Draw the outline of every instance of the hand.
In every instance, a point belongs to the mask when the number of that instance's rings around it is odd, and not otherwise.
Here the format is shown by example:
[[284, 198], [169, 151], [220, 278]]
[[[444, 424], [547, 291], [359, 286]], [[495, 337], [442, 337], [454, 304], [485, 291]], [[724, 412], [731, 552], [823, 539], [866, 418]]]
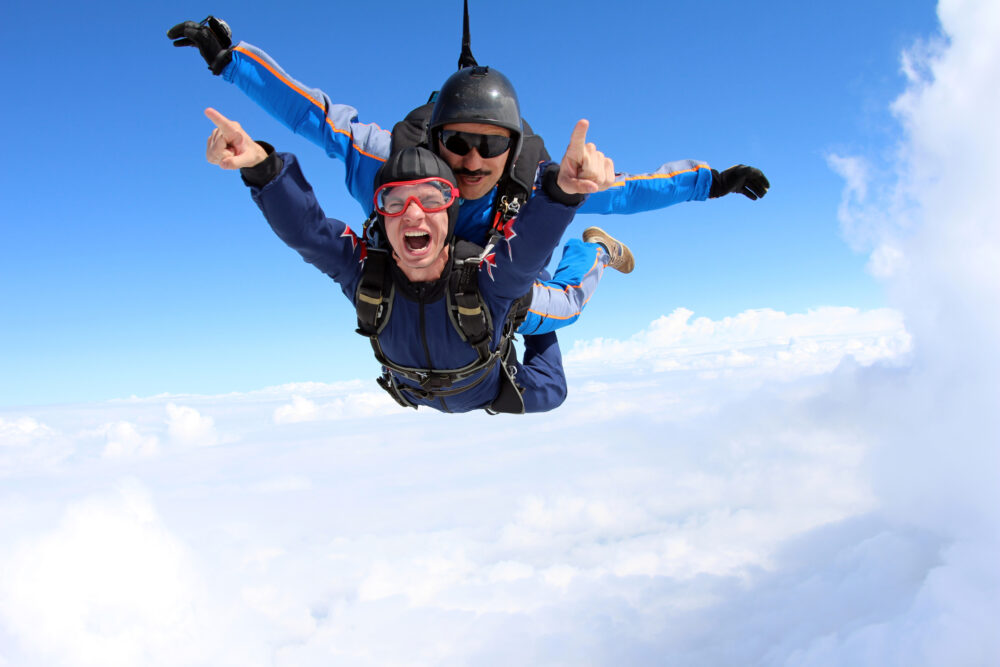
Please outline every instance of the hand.
[[237, 122], [229, 120], [213, 108], [207, 108], [204, 113], [216, 126], [209, 137], [206, 152], [208, 162], [219, 165], [222, 169], [232, 170], [248, 167], [252, 167], [264, 161], [268, 156], [267, 151], [261, 146], [252, 140]]
[[575, 126], [566, 152], [561, 161], [557, 184], [566, 194], [588, 194], [607, 189], [615, 181], [614, 162], [597, 149], [594, 143], [586, 143], [586, 134], [589, 127], [589, 120], [580, 120]]
[[765, 195], [771, 184], [760, 169], [744, 165], [737, 165], [727, 169], [720, 173], [713, 170], [713, 177], [709, 197], [714, 198], [735, 192], [743, 194], [753, 201]]
[[174, 47], [196, 46], [213, 74], [219, 75], [231, 61], [232, 32], [226, 22], [213, 16], [209, 16], [200, 23], [186, 21], [172, 27], [166, 34], [169, 39], [174, 40]]

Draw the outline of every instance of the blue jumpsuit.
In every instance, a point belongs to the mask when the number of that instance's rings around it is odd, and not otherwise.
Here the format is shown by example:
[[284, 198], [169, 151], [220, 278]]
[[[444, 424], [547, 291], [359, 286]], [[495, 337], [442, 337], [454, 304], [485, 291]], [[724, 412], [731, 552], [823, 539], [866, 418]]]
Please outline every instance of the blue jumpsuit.
[[[367, 216], [372, 209], [373, 185], [376, 172], [389, 154], [391, 133], [374, 124], [359, 123], [356, 108], [333, 103], [323, 91], [308, 87], [292, 78], [263, 51], [243, 41], [232, 50], [232, 60], [222, 73], [224, 79], [234, 84], [285, 126], [319, 146], [331, 157], [342, 160], [346, 167], [346, 185]], [[532, 286], [533, 298], [527, 319], [518, 331], [524, 335], [550, 332], [576, 321], [600, 281], [607, 259], [602, 247], [575, 239], [567, 244], [553, 279], [535, 281]], [[664, 164], [654, 172], [640, 175], [618, 174], [616, 182], [607, 190], [590, 195], [579, 212], [603, 214], [630, 213], [659, 209], [682, 201], [707, 200], [712, 180], [711, 168], [703, 162], [683, 160]], [[489, 228], [494, 192], [476, 200], [461, 200], [455, 236], [480, 244]]]
[[[353, 304], [363, 267], [364, 245], [344, 222], [326, 217], [292, 154], [282, 153], [282, 171], [264, 187], [252, 187], [253, 198], [278, 236], [306, 260], [334, 279]], [[459, 369], [479, 359], [477, 351], [460, 335], [449, 317], [444, 288], [448, 280], [447, 273], [436, 282], [414, 284], [399, 276], [390, 316], [378, 339], [387, 359], [402, 366], [440, 370]], [[540, 186], [513, 223], [519, 235], [501, 242], [480, 265], [478, 273], [479, 292], [495, 324], [504, 321], [513, 302], [526, 293], [573, 218], [576, 207], [554, 202]], [[526, 346], [524, 364], [514, 361], [517, 384], [523, 388], [525, 412], [549, 411], [562, 403], [568, 390], [554, 333], [531, 337], [532, 343]], [[501, 379], [499, 364], [494, 364], [480, 382], [477, 376], [454, 384], [455, 388], [470, 385], [467, 390], [449, 397], [425, 398], [413, 395], [412, 402], [448, 412], [464, 412], [488, 407], [498, 395]], [[500, 342], [503, 327], [495, 326], [490, 348], [495, 351]], [[404, 387], [418, 384], [396, 374], [397, 382]]]

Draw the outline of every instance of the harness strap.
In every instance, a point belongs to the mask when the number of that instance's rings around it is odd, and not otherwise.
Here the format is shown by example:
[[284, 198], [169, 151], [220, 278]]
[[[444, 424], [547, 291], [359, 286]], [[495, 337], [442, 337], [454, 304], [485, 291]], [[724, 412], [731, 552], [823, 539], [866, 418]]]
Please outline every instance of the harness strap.
[[382, 350], [377, 337], [370, 337], [371, 342], [376, 358], [384, 368], [388, 369], [400, 376], [419, 384], [422, 390], [440, 395], [453, 395], [466, 390], [475, 384], [466, 385], [454, 390], [448, 390], [454, 383], [463, 381], [492, 366], [501, 355], [499, 351], [490, 354], [489, 358], [482, 360], [477, 360], [461, 368], [444, 371], [436, 371], [432, 369], [414, 368], [399, 365], [387, 358]]
[[[431, 388], [423, 386], [417, 387], [397, 383], [397, 387], [403, 392], [407, 392], [418, 398], [429, 400], [435, 398], [445, 398], [457, 395], [466, 391], [478, 385], [486, 379], [490, 374], [496, 362], [500, 360], [502, 354], [498, 353], [493, 355], [488, 364], [482, 367], [482, 371], [478, 377], [473, 381], [460, 387], [447, 389]], [[386, 370], [385, 374], [392, 375]]]
[[384, 369], [383, 373], [380, 377], [376, 378], [377, 383], [400, 405], [405, 408], [408, 407], [415, 409], [418, 407], [415, 403], [411, 401], [403, 394], [395, 376]]
[[501, 380], [498, 395], [489, 407], [485, 408], [486, 412], [492, 415], [504, 413], [509, 414], [525, 414], [525, 408], [523, 393], [523, 388], [517, 385], [515, 376], [517, 367], [514, 363], [514, 348], [511, 344], [501, 364]]
[[358, 320], [358, 333], [374, 339], [381, 332], [388, 320], [394, 294], [394, 285], [389, 286], [388, 295], [386, 291], [386, 283], [388, 279], [388, 254], [385, 250], [369, 249], [357, 289], [356, 309]]
[[[452, 303], [454, 307], [453, 319], [458, 330], [467, 342], [475, 348], [481, 361], [487, 361], [492, 354], [490, 347], [492, 328], [488, 310], [484, 305], [478, 289], [478, 273], [479, 257], [478, 252], [475, 256], [456, 260], [457, 271], [453, 276], [453, 288], [450, 294], [449, 313], [452, 314]], [[468, 251], [469, 248], [455, 247], [458, 252]], [[461, 267], [457, 266], [461, 260]]]

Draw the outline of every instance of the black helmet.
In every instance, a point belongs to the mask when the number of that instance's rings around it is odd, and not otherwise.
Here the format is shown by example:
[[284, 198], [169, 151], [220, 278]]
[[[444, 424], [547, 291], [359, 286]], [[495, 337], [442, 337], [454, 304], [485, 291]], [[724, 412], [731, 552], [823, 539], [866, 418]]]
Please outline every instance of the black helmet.
[[[374, 186], [376, 191], [381, 185], [388, 183], [434, 177], [441, 177], [458, 189], [458, 183], [451, 169], [444, 160], [429, 150], [421, 147], [409, 147], [392, 154], [381, 167], [376, 175]], [[458, 214], [459, 205], [457, 201], [448, 208], [448, 241], [451, 240]], [[383, 215], [376, 214], [376, 224], [381, 235], [385, 237], [385, 224]]]
[[489, 67], [474, 66], [461, 69], [450, 76], [443, 85], [435, 101], [429, 124], [431, 148], [437, 152], [437, 131], [445, 125], [455, 123], [478, 123], [494, 125], [510, 130], [514, 145], [507, 163], [509, 168], [517, 158], [521, 147], [523, 131], [517, 95], [510, 81], [500, 72]]

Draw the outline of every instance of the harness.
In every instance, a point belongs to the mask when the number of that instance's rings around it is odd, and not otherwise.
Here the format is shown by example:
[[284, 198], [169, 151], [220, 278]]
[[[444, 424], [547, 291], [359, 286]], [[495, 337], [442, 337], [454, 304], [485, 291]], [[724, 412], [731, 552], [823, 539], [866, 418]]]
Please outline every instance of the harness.
[[[358, 320], [358, 333], [369, 338], [375, 357], [384, 369], [377, 381], [402, 407], [418, 407], [413, 398], [429, 400], [457, 395], [479, 384], [487, 378], [499, 362], [501, 370], [501, 387], [497, 397], [486, 410], [492, 414], [501, 413], [521, 414], [525, 411], [520, 387], [515, 383], [516, 368], [513, 341], [514, 333], [526, 316], [531, 296], [530, 292], [513, 303], [502, 326], [500, 341], [494, 350], [491, 346], [494, 330], [490, 311], [478, 290], [478, 266], [488, 250], [467, 241], [453, 241], [450, 250], [453, 259], [446, 289], [447, 310], [451, 323], [462, 339], [477, 351], [477, 359], [461, 368], [448, 370], [408, 367], [395, 363], [386, 356], [378, 338], [390, 319], [395, 295], [395, 284], [389, 271], [390, 255], [385, 248], [369, 247], [355, 297]], [[396, 377], [404, 377], [419, 386], [400, 383]], [[457, 388], [453, 385], [471, 379], [475, 379]]]
[[[425, 400], [456, 395], [477, 385], [488, 377], [494, 365], [501, 364], [501, 386], [496, 399], [486, 410], [491, 414], [504, 413], [520, 414], [524, 412], [522, 390], [516, 383], [514, 335], [527, 316], [532, 294], [531, 290], [512, 304], [503, 323], [499, 342], [495, 350], [489, 347], [495, 332], [489, 309], [478, 291], [478, 272], [480, 263], [504, 236], [504, 229], [510, 225], [531, 193], [538, 163], [550, 159], [541, 137], [533, 134], [524, 119], [521, 152], [517, 161], [499, 181], [492, 211], [493, 221], [485, 239], [485, 248], [464, 240], [454, 241], [451, 248], [453, 261], [446, 294], [449, 317], [460, 337], [477, 351], [478, 359], [462, 368], [445, 371], [401, 366], [386, 358], [378, 339], [391, 314], [395, 290], [389, 271], [389, 254], [377, 237], [373, 214], [365, 224], [364, 236], [368, 242], [368, 253], [355, 298], [358, 317], [358, 333], [369, 338], [376, 358], [383, 367], [383, 373], [376, 381], [403, 407], [418, 407], [409, 396]], [[425, 104], [414, 109], [393, 127], [390, 150], [391, 155], [408, 147], [429, 147], [428, 125], [437, 92]], [[399, 384], [397, 375], [418, 383], [419, 387]], [[452, 387], [456, 383], [473, 377], [477, 379], [460, 387]]]
[[[459, 369], [445, 370], [405, 367], [388, 360], [378, 339], [391, 316], [396, 287], [389, 272], [390, 254], [377, 235], [374, 210], [364, 225], [363, 237], [367, 245], [367, 253], [355, 299], [358, 321], [357, 333], [369, 338], [376, 358], [384, 369], [377, 381], [402, 407], [419, 407], [410, 397], [426, 400], [456, 395], [477, 385], [488, 377], [494, 365], [500, 364], [501, 383], [497, 396], [486, 411], [491, 414], [505, 413], [523, 414], [525, 410], [521, 387], [516, 384], [516, 351], [513, 345], [514, 334], [527, 316], [532, 296], [531, 290], [511, 304], [495, 350], [490, 347], [495, 329], [487, 306], [479, 292], [478, 273], [480, 264], [502, 238], [523, 205], [531, 195], [538, 165], [550, 159], [541, 137], [533, 133], [528, 123], [522, 118], [522, 147], [516, 161], [499, 180], [492, 210], [492, 224], [484, 240], [485, 248], [464, 240], [453, 241], [450, 250], [453, 259], [446, 292], [449, 319], [461, 338], [477, 351], [477, 360]], [[391, 135], [390, 155], [411, 146], [429, 148], [429, 122], [437, 95], [435, 90], [425, 104], [414, 109], [401, 121], [394, 125]], [[468, 0], [465, 0], [462, 48], [458, 68], [478, 65], [470, 49]], [[397, 375], [418, 383], [418, 387], [398, 383]], [[456, 388], [454, 384], [473, 377], [472, 382]]]

